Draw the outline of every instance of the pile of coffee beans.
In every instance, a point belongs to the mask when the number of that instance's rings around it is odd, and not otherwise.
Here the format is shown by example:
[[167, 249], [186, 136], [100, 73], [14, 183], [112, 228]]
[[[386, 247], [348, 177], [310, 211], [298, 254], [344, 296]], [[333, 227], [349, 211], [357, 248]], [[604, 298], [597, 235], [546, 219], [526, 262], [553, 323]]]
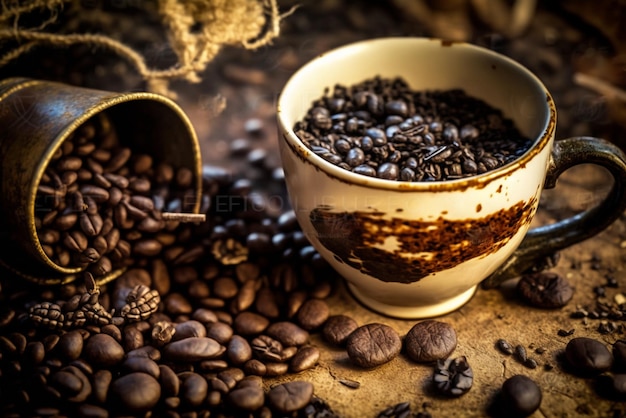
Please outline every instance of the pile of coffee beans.
[[[121, 227], [131, 250], [147, 236], [161, 243], [160, 252], [135, 251], [124, 255], [130, 268], [116, 280], [96, 287], [90, 279], [55, 287], [35, 286], [6, 274], [0, 277], [0, 381], [1, 415], [9, 417], [42, 416], [108, 416], [124, 414], [162, 416], [242, 416], [261, 417], [280, 416], [335, 417], [327, 403], [315, 397], [313, 384], [297, 380], [266, 388], [262, 379], [300, 372], [316, 366], [320, 356], [319, 348], [310, 343], [310, 332], [321, 332], [329, 318], [329, 308], [324, 300], [333, 291], [335, 274], [308, 242], [299, 227], [294, 213], [286, 208], [278, 215], [271, 209], [264, 190], [255, 189], [250, 181], [219, 168], [206, 166], [202, 175], [207, 222], [197, 225], [178, 223], [150, 233], [137, 229], [142, 221], [127, 216], [128, 228]], [[115, 223], [115, 209], [102, 201], [98, 213]], [[277, 176], [262, 185], [285, 193], [281, 177]], [[175, 183], [162, 201], [176, 201], [181, 184]], [[60, 315], [75, 317], [78, 311], [96, 320], [62, 321]], [[133, 172], [136, 160], [129, 158], [116, 173]], [[116, 321], [118, 311], [126, 313], [133, 321]], [[127, 203], [118, 203], [128, 210], [135, 192], [129, 191]], [[78, 220], [67, 232], [83, 232]], [[97, 299], [99, 316], [94, 316], [91, 303]], [[149, 218], [157, 209], [158, 199], [154, 198], [155, 210], [146, 212]], [[155, 307], [151, 292], [156, 292], [158, 303]], [[174, 209], [171, 204], [163, 203], [166, 211]], [[57, 242], [56, 249], [68, 250]]]
[[518, 131], [513, 122], [496, 109], [479, 99], [470, 96], [461, 90], [415, 91], [401, 78], [374, 77], [351, 86], [336, 85], [331, 93], [313, 102], [304, 119], [295, 124], [293, 130], [305, 145], [323, 159], [342, 168], [358, 174], [384, 179], [413, 182], [453, 180], [482, 174], [514, 161], [530, 148], [531, 142]]
[[35, 220], [38, 237], [45, 253], [53, 262], [62, 267], [85, 267], [96, 276], [106, 275], [114, 268], [133, 264], [135, 257], [154, 257], [161, 254], [164, 247], [173, 241], [173, 231], [178, 222], [163, 220], [161, 212], [190, 212], [197, 200], [193, 187], [195, 174], [188, 167], [174, 167], [164, 162], [157, 162], [148, 154], [136, 154], [121, 141], [113, 125], [105, 113], [100, 113], [75, 130], [61, 145], [51, 158], [38, 186], [35, 207]]

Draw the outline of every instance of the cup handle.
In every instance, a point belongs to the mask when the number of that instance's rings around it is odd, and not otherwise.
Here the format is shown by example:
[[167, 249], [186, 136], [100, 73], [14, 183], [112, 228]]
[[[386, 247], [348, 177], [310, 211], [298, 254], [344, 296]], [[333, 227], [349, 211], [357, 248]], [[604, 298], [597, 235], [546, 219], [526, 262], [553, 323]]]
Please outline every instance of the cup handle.
[[548, 189], [555, 187], [558, 177], [569, 168], [579, 164], [588, 163], [599, 165], [608, 169], [614, 179], [611, 191], [599, 205], [553, 224], [532, 228], [526, 235], [518, 248], [500, 268], [482, 282], [482, 288], [487, 289], [498, 287], [503, 282], [521, 275], [554, 267], [557, 261], [558, 251], [596, 235], [615, 221], [626, 210], [626, 156], [620, 148], [606, 140], [590, 137], [574, 137], [554, 142], [544, 187]]

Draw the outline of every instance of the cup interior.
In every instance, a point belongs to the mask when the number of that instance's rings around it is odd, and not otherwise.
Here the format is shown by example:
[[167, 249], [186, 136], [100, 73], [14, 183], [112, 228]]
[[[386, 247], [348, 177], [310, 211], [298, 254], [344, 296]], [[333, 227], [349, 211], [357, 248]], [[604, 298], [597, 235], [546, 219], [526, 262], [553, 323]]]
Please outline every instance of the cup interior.
[[[387, 78], [401, 77], [415, 90], [434, 90], [463, 89], [467, 94], [483, 100], [492, 106], [501, 110], [505, 116], [513, 120], [521, 132], [528, 137], [535, 140], [534, 145], [549, 135], [545, 135], [551, 123], [552, 98], [539, 79], [520, 64], [500, 54], [484, 48], [465, 43], [452, 43], [436, 39], [420, 38], [383, 38], [363, 41], [341, 47], [319, 56], [300, 68], [285, 85], [278, 102], [278, 120], [287, 135], [285, 139], [299, 148], [302, 144], [293, 131], [295, 122], [304, 118], [313, 101], [323, 96], [324, 92], [331, 92], [337, 83], [347, 87], [376, 76]], [[335, 171], [330, 164], [311, 152], [308, 160], [325, 169]], [[342, 176], [359, 176], [343, 169]]]

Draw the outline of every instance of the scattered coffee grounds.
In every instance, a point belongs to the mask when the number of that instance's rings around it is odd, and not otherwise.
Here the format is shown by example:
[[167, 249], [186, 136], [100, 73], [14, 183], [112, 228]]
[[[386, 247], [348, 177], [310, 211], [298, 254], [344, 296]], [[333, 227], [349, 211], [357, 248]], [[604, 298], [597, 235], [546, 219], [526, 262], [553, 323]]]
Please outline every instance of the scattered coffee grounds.
[[500, 393], [499, 406], [500, 412], [503, 416], [512, 417], [525, 417], [530, 415], [539, 408], [542, 400], [542, 393], [540, 388], [533, 380], [526, 376], [522, 375], [515, 375], [508, 379], [504, 382]]
[[322, 330], [322, 334], [326, 341], [334, 345], [339, 346], [345, 345], [347, 338], [352, 332], [358, 328], [358, 323], [352, 318], [346, 315], [335, 315], [328, 318]]
[[457, 342], [456, 331], [448, 324], [440, 321], [428, 320], [415, 324], [409, 331], [404, 339], [404, 344], [407, 355], [413, 360], [417, 362], [430, 362], [448, 358], [456, 348]]
[[502, 112], [460, 90], [426, 91], [413, 91], [403, 79], [375, 77], [349, 87], [337, 84], [331, 93], [313, 102], [304, 119], [295, 124], [294, 131], [307, 147], [326, 161], [358, 174], [384, 179], [413, 182], [420, 181], [443, 181], [463, 178], [480, 174], [496, 169], [516, 159], [530, 148], [531, 142], [517, 131], [512, 121], [504, 117]]
[[563, 277], [555, 273], [546, 271], [537, 273], [524, 275], [518, 282], [516, 289], [518, 294], [524, 301], [533, 306], [540, 308], [551, 309], [560, 308], [566, 305], [573, 297], [574, 290], [567, 280]]
[[567, 337], [573, 335], [575, 331], [573, 328], [568, 330], [563, 329], [559, 329], [556, 334], [562, 337]]
[[442, 394], [455, 397], [460, 396], [466, 393], [470, 390], [473, 383], [473, 372], [465, 356], [452, 359], [438, 360], [435, 367], [433, 377], [433, 382], [437, 390]]
[[575, 373], [583, 375], [594, 375], [599, 374], [610, 369], [613, 363], [613, 357], [611, 353], [603, 343], [594, 339], [583, 337], [577, 337], [569, 341], [565, 350], [565, 355], [569, 365], [573, 368]]
[[386, 325], [378, 323], [372, 323], [360, 327], [351, 333], [346, 342], [346, 347], [347, 353], [351, 361], [356, 365], [363, 368], [371, 368], [379, 366], [388, 362], [397, 357], [401, 350], [402, 344], [400, 337], [394, 329]]
[[112, 123], [105, 114], [101, 113], [83, 124], [70, 135], [51, 158], [38, 186], [35, 207], [35, 220], [38, 237], [45, 253], [52, 261], [63, 267], [86, 267], [96, 276], [105, 275], [115, 268], [132, 264], [137, 256], [157, 256], [162, 252], [164, 236], [158, 234], [171, 232], [177, 223], [171, 221], [167, 222], [161, 217], [162, 212], [190, 212], [196, 200], [193, 188], [195, 174], [186, 167], [174, 167], [165, 163], [154, 161], [150, 155], [133, 153], [130, 148], [123, 146]]

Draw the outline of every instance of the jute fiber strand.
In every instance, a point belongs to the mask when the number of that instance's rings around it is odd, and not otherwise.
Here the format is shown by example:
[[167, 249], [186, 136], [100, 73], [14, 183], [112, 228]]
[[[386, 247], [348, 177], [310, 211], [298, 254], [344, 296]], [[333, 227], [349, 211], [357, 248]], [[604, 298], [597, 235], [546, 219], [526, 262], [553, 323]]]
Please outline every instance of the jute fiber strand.
[[[201, 73], [215, 57], [223, 46], [229, 45], [252, 49], [268, 44], [279, 35], [279, 25], [281, 18], [276, 0], [155, 0], [149, 4], [156, 5], [154, 9], [163, 25], [169, 43], [178, 60], [175, 64], [165, 69], [150, 68], [144, 56], [122, 40], [115, 39], [112, 34], [100, 33], [65, 33], [62, 29], [54, 32], [47, 29], [57, 21], [62, 13], [72, 11], [72, 15], [80, 19], [82, 6], [94, 3], [77, 0], [0, 0], [0, 68], [27, 53], [36, 53], [35, 49], [39, 47], [66, 47], [78, 44], [84, 44], [108, 49], [129, 62], [146, 82], [148, 90], [158, 93], [175, 96], [167, 87], [172, 79], [182, 79], [191, 82], [200, 82]], [[42, 17], [33, 24], [33, 15]], [[2, 46], [10, 41], [12, 46], [7, 49]], [[28, 14], [28, 27], [22, 24]]]

